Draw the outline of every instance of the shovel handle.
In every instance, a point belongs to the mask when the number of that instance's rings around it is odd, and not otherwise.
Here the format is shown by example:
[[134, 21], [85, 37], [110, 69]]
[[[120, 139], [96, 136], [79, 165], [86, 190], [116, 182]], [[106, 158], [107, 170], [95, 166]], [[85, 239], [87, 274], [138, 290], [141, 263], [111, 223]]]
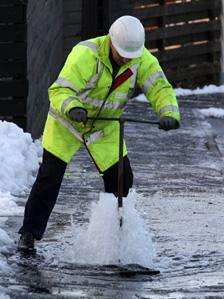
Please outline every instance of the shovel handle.
[[116, 121], [120, 122], [121, 121], [126, 122], [143, 123], [157, 125], [159, 125], [159, 122], [157, 121], [146, 120], [134, 119], [123, 117], [125, 118], [120, 117], [122, 118], [111, 118], [97, 117], [99, 118], [92, 117], [88, 117], [88, 120], [93, 120], [98, 121], [96, 120], [107, 121]]

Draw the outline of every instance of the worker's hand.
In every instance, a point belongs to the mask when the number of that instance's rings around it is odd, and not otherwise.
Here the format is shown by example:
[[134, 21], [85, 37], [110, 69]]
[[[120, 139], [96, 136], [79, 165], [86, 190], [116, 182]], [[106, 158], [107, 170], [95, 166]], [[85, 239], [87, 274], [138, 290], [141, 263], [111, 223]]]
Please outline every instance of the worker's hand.
[[81, 108], [74, 108], [69, 111], [69, 115], [70, 119], [74, 121], [75, 122], [81, 122], [86, 123], [87, 119], [87, 111], [85, 109]]
[[166, 116], [162, 117], [159, 121], [159, 129], [162, 129], [166, 131], [173, 129], [178, 129], [179, 127], [179, 122], [174, 118], [169, 116]]

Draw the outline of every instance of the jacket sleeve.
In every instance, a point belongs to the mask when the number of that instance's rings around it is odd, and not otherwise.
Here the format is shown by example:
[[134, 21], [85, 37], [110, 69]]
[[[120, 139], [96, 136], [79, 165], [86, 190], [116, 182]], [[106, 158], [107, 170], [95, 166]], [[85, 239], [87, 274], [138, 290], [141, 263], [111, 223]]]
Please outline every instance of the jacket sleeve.
[[60, 113], [68, 116], [68, 112], [73, 108], [79, 107], [85, 109], [85, 105], [81, 99], [80, 95], [85, 89], [87, 83], [96, 71], [96, 58], [90, 49], [81, 45], [76, 45], [73, 49], [69, 55], [56, 81], [52, 84], [48, 90], [51, 105], [55, 109]]
[[170, 116], [180, 121], [180, 115], [177, 101], [175, 92], [170, 84], [167, 79], [157, 59], [145, 48], [139, 67], [138, 74], [138, 84], [147, 98], [151, 103], [154, 110], [158, 115], [159, 117], [166, 116]]

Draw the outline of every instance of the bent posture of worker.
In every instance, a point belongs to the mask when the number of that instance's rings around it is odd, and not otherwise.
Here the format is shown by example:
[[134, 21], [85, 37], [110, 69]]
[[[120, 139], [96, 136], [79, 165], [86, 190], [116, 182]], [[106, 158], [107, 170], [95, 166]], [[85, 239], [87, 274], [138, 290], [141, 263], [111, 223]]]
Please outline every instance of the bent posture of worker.
[[[117, 198], [118, 153], [119, 123], [110, 121], [95, 121], [87, 118], [119, 118], [122, 114], [128, 99], [132, 96], [136, 86], [140, 87], [159, 117], [160, 128], [166, 130], [179, 128], [179, 117], [178, 105], [174, 91], [163, 72], [156, 58], [144, 47], [145, 39], [144, 27], [137, 18], [130, 16], [122, 16], [111, 25], [108, 35], [98, 37], [81, 42], [74, 47], [68, 57], [57, 79], [49, 88], [50, 107], [43, 135], [43, 160], [36, 179], [26, 204], [23, 225], [19, 231], [21, 235], [18, 245], [18, 249], [24, 251], [35, 251], [34, 242], [41, 239], [46, 228], [48, 220], [56, 201], [64, 174], [67, 165], [80, 147], [84, 144], [102, 177], [104, 182], [105, 192], [113, 193]], [[133, 183], [133, 176], [129, 160], [127, 156], [127, 149], [124, 145], [124, 176], [123, 197], [127, 195]]]

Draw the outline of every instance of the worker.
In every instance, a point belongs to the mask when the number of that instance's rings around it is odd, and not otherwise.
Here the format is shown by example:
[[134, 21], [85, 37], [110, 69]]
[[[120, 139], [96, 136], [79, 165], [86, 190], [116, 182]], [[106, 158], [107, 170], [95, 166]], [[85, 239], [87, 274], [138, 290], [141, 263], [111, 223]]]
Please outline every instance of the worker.
[[[98, 121], [89, 118], [119, 118], [122, 114], [129, 98], [133, 96], [136, 86], [140, 88], [158, 115], [159, 127], [164, 130], [178, 129], [180, 117], [175, 93], [159, 64], [158, 60], [145, 48], [145, 32], [142, 23], [135, 17], [126, 15], [119, 18], [112, 24], [107, 35], [79, 42], [71, 51], [57, 79], [49, 88], [50, 107], [43, 134], [43, 159], [35, 182], [31, 190], [25, 209], [23, 224], [19, 231], [20, 237], [18, 244], [18, 250], [26, 252], [35, 252], [35, 240], [39, 240], [43, 237], [49, 217], [54, 207], [67, 165], [81, 146], [85, 146], [103, 179], [105, 192], [112, 193], [117, 197], [118, 154], [119, 126], [118, 122], [102, 120]], [[133, 174], [127, 154], [127, 149], [124, 143], [124, 175], [123, 196], [126, 197], [133, 184]]]

